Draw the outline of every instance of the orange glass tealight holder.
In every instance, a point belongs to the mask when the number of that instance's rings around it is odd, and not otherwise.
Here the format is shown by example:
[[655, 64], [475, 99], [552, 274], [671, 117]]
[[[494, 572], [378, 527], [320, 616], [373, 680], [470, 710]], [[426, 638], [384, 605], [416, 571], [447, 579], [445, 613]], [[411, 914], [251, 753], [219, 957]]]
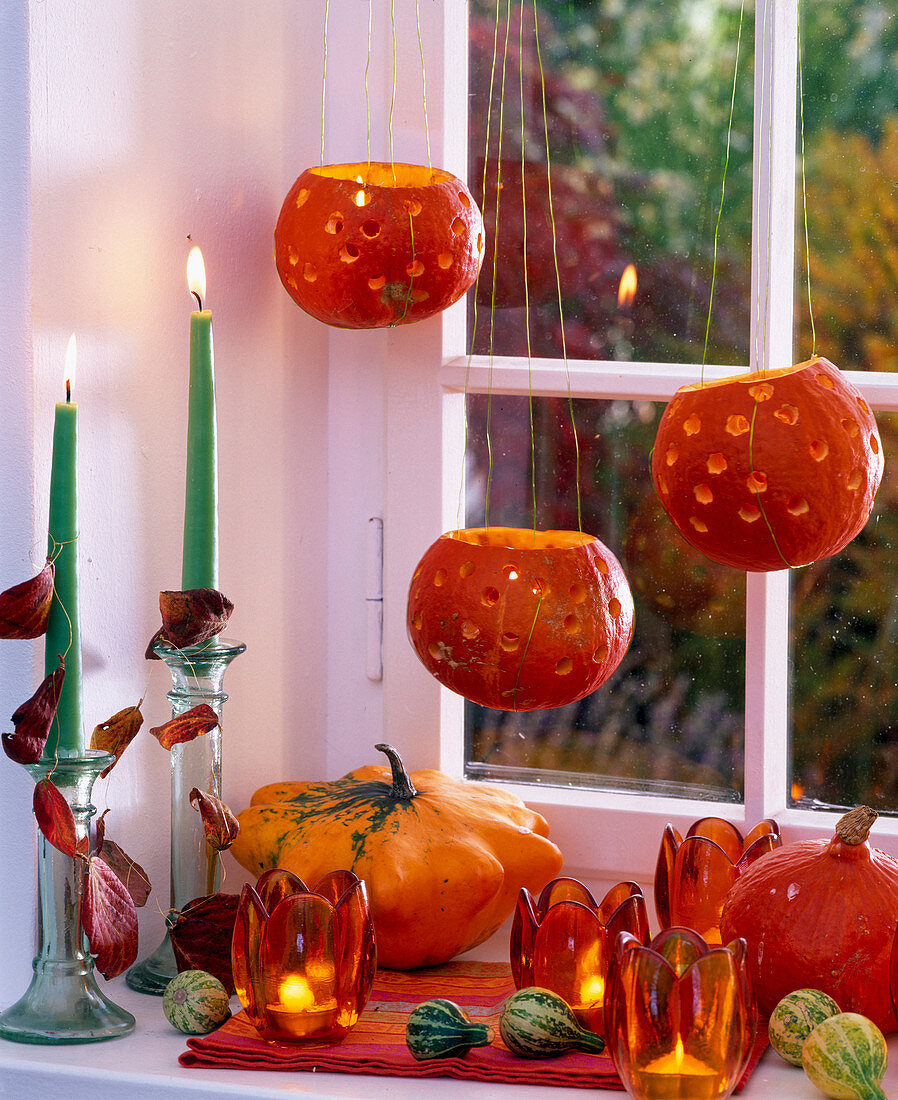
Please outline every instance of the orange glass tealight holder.
[[237, 995], [248, 1017], [264, 1039], [320, 1046], [340, 1040], [354, 1026], [370, 995], [376, 964], [375, 941], [365, 884], [351, 872], [342, 870], [328, 873], [311, 891], [297, 876], [280, 868], [263, 873], [255, 887], [246, 884], [241, 894], [232, 942], [232, 966]]
[[683, 926], [698, 932], [708, 944], [720, 944], [722, 940], [719, 926], [721, 913], [726, 895], [737, 879], [757, 858], [782, 845], [777, 823], [770, 819], [761, 820], [745, 837], [732, 823], [716, 817], [707, 817], [692, 823], [685, 839], [670, 823], [665, 827], [656, 866], [654, 885], [655, 908], [660, 927]]
[[559, 878], [547, 884], [536, 901], [525, 887], [521, 890], [512, 925], [510, 946], [512, 972], [517, 989], [534, 986], [550, 989], [566, 1001], [583, 1027], [600, 1035], [604, 1033], [603, 1010], [608, 962], [619, 932], [629, 932], [640, 942], [648, 945], [650, 934], [644, 896], [636, 882], [623, 882], [615, 885], [598, 904], [590, 890], [576, 879]]
[[701, 937], [687, 928], [664, 929], [647, 947], [627, 932], [619, 934], [609, 965], [605, 1007], [606, 1048], [626, 1089], [637, 1100], [723, 1100], [730, 1095], [742, 1075], [754, 1042], [757, 1020], [747, 968], [745, 940], [738, 939], [726, 946], [709, 947]]

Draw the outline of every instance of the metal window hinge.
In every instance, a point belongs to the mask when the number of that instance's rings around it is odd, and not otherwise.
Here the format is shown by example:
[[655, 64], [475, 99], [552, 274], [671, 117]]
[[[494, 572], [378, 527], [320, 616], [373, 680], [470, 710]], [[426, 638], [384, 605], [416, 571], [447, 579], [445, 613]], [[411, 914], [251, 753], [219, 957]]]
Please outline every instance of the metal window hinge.
[[369, 680], [377, 682], [383, 680], [383, 661], [382, 657], [383, 635], [383, 520], [379, 517], [372, 517], [367, 521], [365, 560], [366, 642], [366, 674]]

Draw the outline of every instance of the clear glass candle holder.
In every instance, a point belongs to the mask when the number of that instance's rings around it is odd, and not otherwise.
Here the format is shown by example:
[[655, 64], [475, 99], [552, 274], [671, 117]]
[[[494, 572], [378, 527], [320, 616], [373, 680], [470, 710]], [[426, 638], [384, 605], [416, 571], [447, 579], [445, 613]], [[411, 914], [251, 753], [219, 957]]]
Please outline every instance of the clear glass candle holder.
[[758, 858], [782, 844], [777, 823], [769, 819], [762, 820], [745, 836], [731, 823], [717, 817], [707, 817], [692, 823], [685, 839], [669, 824], [665, 827], [655, 871], [654, 892], [656, 914], [661, 929], [678, 926], [694, 929], [709, 944], [721, 944], [720, 919], [726, 895], [739, 876]]
[[237, 995], [251, 1022], [263, 1038], [287, 1043], [323, 1045], [339, 1041], [355, 1024], [371, 992], [376, 964], [375, 940], [365, 884], [349, 871], [330, 872], [311, 890], [292, 873], [277, 868], [262, 875], [255, 886], [243, 886], [232, 941], [232, 966]]
[[626, 1089], [637, 1100], [722, 1100], [730, 1095], [742, 1075], [754, 1042], [757, 1019], [746, 962], [746, 942], [738, 938], [728, 945], [711, 947], [691, 929], [666, 928], [647, 947], [627, 932], [619, 934], [609, 965], [605, 1012], [606, 1048]]
[[548, 883], [536, 901], [525, 887], [521, 891], [513, 920], [510, 945], [512, 973], [517, 987], [538, 986], [549, 989], [564, 998], [582, 1026], [600, 1035], [604, 1033], [603, 1009], [608, 961], [618, 934], [624, 931], [631, 933], [638, 941], [647, 944], [650, 936], [645, 900], [640, 888], [635, 882], [622, 882], [611, 888], [599, 903], [583, 884], [573, 878], [560, 878]]

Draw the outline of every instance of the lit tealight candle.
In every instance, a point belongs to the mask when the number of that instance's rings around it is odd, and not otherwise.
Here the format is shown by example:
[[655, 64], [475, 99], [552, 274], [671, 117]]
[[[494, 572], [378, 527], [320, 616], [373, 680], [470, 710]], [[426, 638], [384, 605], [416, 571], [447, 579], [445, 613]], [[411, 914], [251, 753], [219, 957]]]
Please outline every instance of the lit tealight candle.
[[653, 1060], [642, 1069], [632, 1068], [634, 1095], [644, 1100], [714, 1100], [726, 1094], [730, 1083], [721, 1073], [685, 1051], [682, 1038], [678, 1036], [674, 1050]]

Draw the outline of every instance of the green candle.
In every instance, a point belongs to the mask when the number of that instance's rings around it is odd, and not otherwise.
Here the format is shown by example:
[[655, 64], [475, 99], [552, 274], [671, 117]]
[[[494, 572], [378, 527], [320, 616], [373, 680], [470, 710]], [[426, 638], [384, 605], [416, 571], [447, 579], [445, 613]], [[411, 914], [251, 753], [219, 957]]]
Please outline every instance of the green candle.
[[201, 309], [190, 314], [190, 357], [185, 511], [182, 563], [182, 589], [218, 588], [217, 441], [211, 311], [202, 309], [202, 299], [205, 293], [205, 272], [200, 249], [193, 248], [188, 259], [188, 287], [197, 299]]
[[66, 672], [55, 720], [43, 754], [45, 760], [61, 755], [83, 756], [85, 749], [82, 725], [82, 664], [79, 605], [78, 521], [77, 494], [77, 405], [71, 402], [71, 386], [75, 370], [76, 344], [74, 335], [70, 338], [66, 359], [66, 401], [56, 405], [51, 470], [48, 553], [55, 562], [55, 591], [49, 615], [45, 643], [45, 675], [57, 668], [60, 653], [64, 656]]

